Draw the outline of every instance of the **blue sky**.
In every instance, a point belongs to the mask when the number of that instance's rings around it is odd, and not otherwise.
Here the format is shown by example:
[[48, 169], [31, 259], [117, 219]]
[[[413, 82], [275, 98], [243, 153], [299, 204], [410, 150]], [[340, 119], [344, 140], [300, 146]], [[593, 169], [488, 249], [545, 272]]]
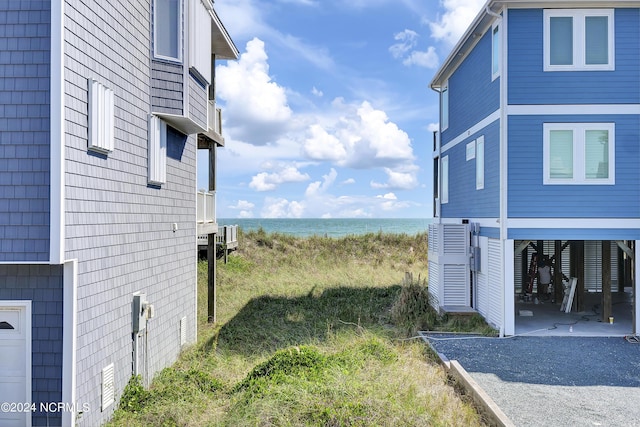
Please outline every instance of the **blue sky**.
[[[223, 109], [223, 134], [226, 146], [218, 150], [217, 195], [217, 214], [219, 218], [387, 218], [427, 218], [432, 214], [432, 132], [438, 124], [438, 98], [428, 85], [434, 73], [484, 4], [483, 0], [217, 0], [214, 6], [240, 53], [238, 61], [218, 61], [216, 68], [216, 100]], [[199, 152], [198, 188], [207, 188], [206, 151]]]

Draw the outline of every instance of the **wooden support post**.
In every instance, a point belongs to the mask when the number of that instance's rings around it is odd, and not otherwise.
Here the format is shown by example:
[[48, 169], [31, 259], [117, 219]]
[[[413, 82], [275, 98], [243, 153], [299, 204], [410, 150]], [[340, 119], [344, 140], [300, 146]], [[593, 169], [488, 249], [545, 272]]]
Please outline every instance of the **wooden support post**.
[[602, 321], [607, 323], [612, 311], [611, 286], [611, 241], [607, 240], [603, 240], [601, 243], [602, 247], [602, 295]]
[[584, 248], [584, 242], [585, 241], [581, 240], [576, 242], [577, 251], [576, 256], [576, 276], [578, 280], [576, 292], [576, 303], [575, 305], [576, 311], [580, 312], [584, 310], [584, 301], [585, 279], [585, 262], [584, 257], [585, 253]]
[[207, 258], [208, 266], [207, 289], [207, 321], [210, 323], [215, 323], [217, 318], [216, 307], [216, 234], [209, 234], [208, 237]]
[[555, 265], [553, 282], [554, 284], [554, 301], [562, 301], [563, 297], [563, 282], [562, 259], [562, 241], [556, 240], [554, 243], [554, 251]]
[[[207, 299], [207, 321], [210, 323], [215, 323], [217, 319], [216, 306], [216, 234], [208, 234], [208, 249], [207, 254], [208, 266]], [[209, 191], [216, 191], [216, 144], [212, 141], [209, 146], [209, 171]]]

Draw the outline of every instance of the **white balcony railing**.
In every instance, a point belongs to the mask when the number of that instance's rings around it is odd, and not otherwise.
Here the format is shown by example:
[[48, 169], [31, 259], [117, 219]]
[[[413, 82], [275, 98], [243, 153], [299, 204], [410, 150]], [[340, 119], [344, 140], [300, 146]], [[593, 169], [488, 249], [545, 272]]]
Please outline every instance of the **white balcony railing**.
[[198, 191], [197, 196], [197, 224], [216, 223], [215, 192]]
[[222, 127], [221, 123], [222, 119], [221, 116], [223, 111], [219, 108], [216, 108], [215, 100], [210, 100], [208, 108], [208, 126], [209, 130], [213, 131], [219, 135], [222, 135]]

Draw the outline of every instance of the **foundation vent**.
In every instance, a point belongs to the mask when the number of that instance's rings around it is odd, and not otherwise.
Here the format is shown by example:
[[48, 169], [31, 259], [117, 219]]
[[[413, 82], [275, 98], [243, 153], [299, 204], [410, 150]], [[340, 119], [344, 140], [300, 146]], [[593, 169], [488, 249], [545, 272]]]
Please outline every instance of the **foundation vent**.
[[101, 380], [102, 388], [102, 393], [101, 410], [103, 411], [115, 402], [115, 397], [114, 374], [114, 364], [112, 363], [104, 368], [103, 367]]

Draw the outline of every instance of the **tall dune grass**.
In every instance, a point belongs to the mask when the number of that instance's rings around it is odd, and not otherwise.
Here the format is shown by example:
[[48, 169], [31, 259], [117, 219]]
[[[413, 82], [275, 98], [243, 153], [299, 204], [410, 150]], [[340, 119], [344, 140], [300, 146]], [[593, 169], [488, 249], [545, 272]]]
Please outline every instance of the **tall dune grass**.
[[[312, 237], [300, 238], [258, 231], [240, 234], [239, 250], [231, 254], [227, 264], [218, 261], [217, 324], [206, 323], [206, 262], [199, 262], [199, 341], [182, 354], [178, 363], [158, 374], [149, 390], [135, 388], [124, 410], [117, 410], [112, 426], [467, 426], [484, 425], [477, 413], [459, 397], [423, 342], [406, 336], [426, 323], [439, 321], [422, 300], [417, 303], [425, 313], [416, 316], [402, 303], [422, 297], [427, 278], [427, 235], [408, 236], [379, 233], [339, 238]], [[402, 284], [407, 271], [420, 280]], [[418, 295], [402, 296], [409, 285]]]

